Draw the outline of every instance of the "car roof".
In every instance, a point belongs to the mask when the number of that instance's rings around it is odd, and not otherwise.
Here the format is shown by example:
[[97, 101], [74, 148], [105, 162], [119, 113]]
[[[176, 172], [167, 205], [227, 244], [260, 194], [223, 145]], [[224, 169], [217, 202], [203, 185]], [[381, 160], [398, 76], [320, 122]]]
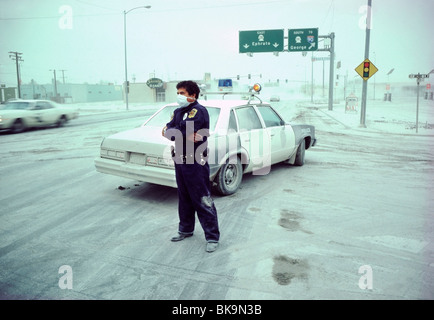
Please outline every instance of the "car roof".
[[35, 102], [52, 102], [52, 101], [41, 99], [16, 99], [14, 100], [10, 100], [6, 102], [9, 103], [15, 103], [24, 102], [28, 103]]

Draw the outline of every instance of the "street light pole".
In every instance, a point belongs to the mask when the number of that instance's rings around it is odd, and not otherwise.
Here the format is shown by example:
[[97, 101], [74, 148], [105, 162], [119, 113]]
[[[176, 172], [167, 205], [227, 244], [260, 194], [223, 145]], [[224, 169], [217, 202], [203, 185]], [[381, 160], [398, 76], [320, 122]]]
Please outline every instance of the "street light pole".
[[[370, 38], [371, 20], [372, 0], [368, 0], [367, 12], [366, 25], [365, 48], [365, 59], [369, 59], [369, 52]], [[362, 95], [361, 107], [360, 120], [360, 127], [366, 128], [365, 120], [366, 120], [367, 87], [367, 80], [363, 80]]]
[[129, 91], [128, 80], [127, 61], [127, 48], [126, 29], [126, 15], [130, 12], [136, 9], [142, 8], [149, 9], [152, 7], [148, 5], [149, 6], [141, 6], [133, 8], [127, 11], [125, 10], [123, 11], [124, 17], [124, 46], [125, 70], [125, 77], [124, 90], [126, 106], [126, 110], [128, 110], [128, 95]]

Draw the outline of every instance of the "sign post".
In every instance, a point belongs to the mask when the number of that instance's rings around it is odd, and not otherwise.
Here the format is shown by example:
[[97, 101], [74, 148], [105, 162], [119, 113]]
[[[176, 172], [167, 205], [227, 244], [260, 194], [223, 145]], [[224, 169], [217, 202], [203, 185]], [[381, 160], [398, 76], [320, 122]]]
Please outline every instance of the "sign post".
[[[369, 79], [369, 71], [370, 67], [368, 67], [368, 73], [364, 72], [363, 76], [367, 76], [368, 77], [363, 77], [365, 81], [363, 81], [362, 93], [361, 108], [360, 126], [366, 128], [365, 120], [366, 118], [366, 111], [367, 89], [367, 81], [365, 80]], [[365, 52], [364, 57], [365, 59], [364, 64], [369, 58], [370, 32], [371, 26], [371, 18], [372, 4], [372, 0], [368, 0], [368, 7], [366, 20], [366, 24], [365, 47]]]
[[416, 78], [417, 80], [417, 99], [416, 118], [416, 133], [418, 133], [418, 123], [419, 105], [419, 96], [420, 82], [423, 81], [424, 78], [429, 78], [429, 74], [423, 74], [417, 73], [419, 74], [411, 74], [410, 73], [409, 78]]

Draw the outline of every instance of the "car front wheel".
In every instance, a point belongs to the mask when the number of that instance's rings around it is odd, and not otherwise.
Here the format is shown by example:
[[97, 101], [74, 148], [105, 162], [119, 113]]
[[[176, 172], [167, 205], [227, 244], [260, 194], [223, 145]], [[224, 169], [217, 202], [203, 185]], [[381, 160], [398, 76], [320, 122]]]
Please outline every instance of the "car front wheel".
[[303, 166], [305, 162], [305, 140], [303, 139], [300, 144], [297, 150], [296, 156], [295, 160], [294, 165], [299, 166]]
[[224, 165], [220, 169], [215, 181], [217, 183], [216, 190], [222, 195], [229, 195], [235, 193], [238, 189], [241, 183], [242, 179], [243, 171], [241, 163], [239, 157], [233, 157], [228, 159]]
[[21, 119], [17, 119], [13, 124], [11, 128], [11, 132], [14, 133], [20, 133], [24, 131], [25, 131], [26, 127], [24, 123]]

